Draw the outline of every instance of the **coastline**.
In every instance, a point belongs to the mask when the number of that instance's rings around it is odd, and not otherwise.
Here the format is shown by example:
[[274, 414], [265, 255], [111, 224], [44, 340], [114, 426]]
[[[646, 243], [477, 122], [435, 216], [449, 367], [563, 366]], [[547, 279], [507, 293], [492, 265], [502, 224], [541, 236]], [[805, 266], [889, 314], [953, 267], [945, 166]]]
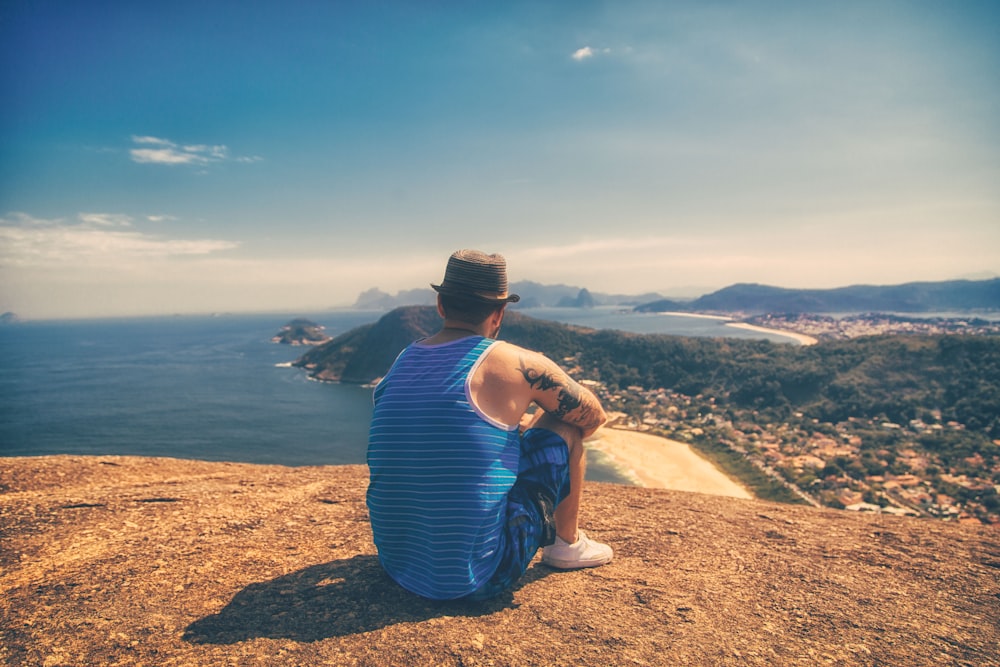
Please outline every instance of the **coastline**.
[[733, 319], [732, 317], [728, 316], [713, 315], [687, 312], [673, 311], [656, 311], [657, 314], [681, 317], [686, 317], [717, 320], [724, 321], [729, 321]]
[[797, 341], [800, 345], [807, 346], [818, 344], [818, 339], [807, 335], [784, 330], [772, 329], [741, 322], [728, 322], [725, 326], [760, 332], [773, 334], [791, 338]]
[[724, 326], [746, 330], [777, 335], [793, 339], [801, 345], [805, 346], [814, 345], [818, 343], [817, 339], [811, 336], [790, 331], [763, 327], [742, 322], [735, 322], [733, 317], [729, 316], [714, 315], [673, 311], [659, 311], [657, 314], [667, 315], [681, 317], [686, 317], [717, 320], [724, 322]]
[[587, 446], [603, 454], [627, 477], [634, 481], [635, 485], [647, 488], [658, 488], [748, 499], [754, 497], [748, 490], [731, 479], [694, 451], [688, 444], [645, 433], [608, 427], [604, 427], [585, 442]]

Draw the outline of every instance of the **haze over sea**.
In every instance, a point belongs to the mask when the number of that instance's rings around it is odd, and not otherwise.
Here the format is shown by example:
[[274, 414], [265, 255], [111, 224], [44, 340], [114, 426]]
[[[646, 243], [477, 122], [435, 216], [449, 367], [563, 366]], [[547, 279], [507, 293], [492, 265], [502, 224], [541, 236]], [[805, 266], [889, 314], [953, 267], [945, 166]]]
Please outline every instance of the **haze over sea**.
[[[371, 389], [353, 385], [327, 384], [310, 381], [302, 370], [286, 366], [307, 349], [271, 343], [270, 338], [296, 314], [277, 314], [155, 317], [122, 319], [31, 321], [0, 327], [0, 455], [9, 456], [61, 454], [159, 456], [208, 460], [297, 465], [364, 464], [371, 405]], [[610, 308], [585, 309], [524, 309], [530, 316], [598, 327], [693, 336], [724, 336], [790, 341], [783, 337], [725, 327], [720, 320], [678, 316], [624, 313]], [[332, 337], [382, 316], [382, 312], [344, 310], [305, 315], [326, 327]], [[592, 479], [623, 481], [605, 462], [593, 460], [588, 474]]]

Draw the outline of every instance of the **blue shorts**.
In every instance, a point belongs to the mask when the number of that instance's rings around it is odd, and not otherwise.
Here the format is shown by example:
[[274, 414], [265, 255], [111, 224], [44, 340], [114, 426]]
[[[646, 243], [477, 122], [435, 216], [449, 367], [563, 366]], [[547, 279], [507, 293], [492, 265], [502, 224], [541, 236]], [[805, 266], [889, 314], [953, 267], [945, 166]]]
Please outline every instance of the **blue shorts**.
[[495, 573], [487, 583], [466, 598], [475, 600], [491, 598], [510, 588], [525, 572], [538, 549], [553, 543], [555, 539], [554, 509], [569, 493], [568, 446], [560, 435], [546, 429], [533, 428], [521, 435], [521, 455], [517, 480], [508, 495], [505, 531], [502, 542], [502, 559]]

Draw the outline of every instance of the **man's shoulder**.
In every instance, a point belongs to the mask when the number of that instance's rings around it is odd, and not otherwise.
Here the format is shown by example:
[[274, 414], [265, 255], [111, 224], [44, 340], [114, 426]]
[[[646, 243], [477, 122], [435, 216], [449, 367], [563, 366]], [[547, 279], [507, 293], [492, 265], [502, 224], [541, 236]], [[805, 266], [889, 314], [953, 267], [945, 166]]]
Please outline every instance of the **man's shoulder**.
[[517, 370], [527, 367], [542, 368], [550, 368], [558, 365], [540, 352], [501, 340], [500, 344], [494, 345], [486, 359], [487, 366], [495, 370], [499, 367]]
[[497, 341], [491, 352], [491, 356], [496, 355], [499, 357], [518, 358], [529, 356], [543, 356], [539, 352], [505, 341]]

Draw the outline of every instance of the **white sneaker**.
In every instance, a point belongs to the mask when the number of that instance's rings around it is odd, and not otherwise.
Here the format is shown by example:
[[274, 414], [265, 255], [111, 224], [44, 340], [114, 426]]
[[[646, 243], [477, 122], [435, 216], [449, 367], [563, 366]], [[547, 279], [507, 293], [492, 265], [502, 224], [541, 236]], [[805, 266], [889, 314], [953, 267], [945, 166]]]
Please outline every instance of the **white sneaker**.
[[545, 564], [558, 569], [576, 569], [601, 566], [611, 561], [613, 556], [613, 551], [611, 547], [605, 544], [589, 539], [582, 530], [578, 530], [578, 539], [576, 543], [569, 544], [557, 536], [554, 544], [544, 547], [542, 561]]

